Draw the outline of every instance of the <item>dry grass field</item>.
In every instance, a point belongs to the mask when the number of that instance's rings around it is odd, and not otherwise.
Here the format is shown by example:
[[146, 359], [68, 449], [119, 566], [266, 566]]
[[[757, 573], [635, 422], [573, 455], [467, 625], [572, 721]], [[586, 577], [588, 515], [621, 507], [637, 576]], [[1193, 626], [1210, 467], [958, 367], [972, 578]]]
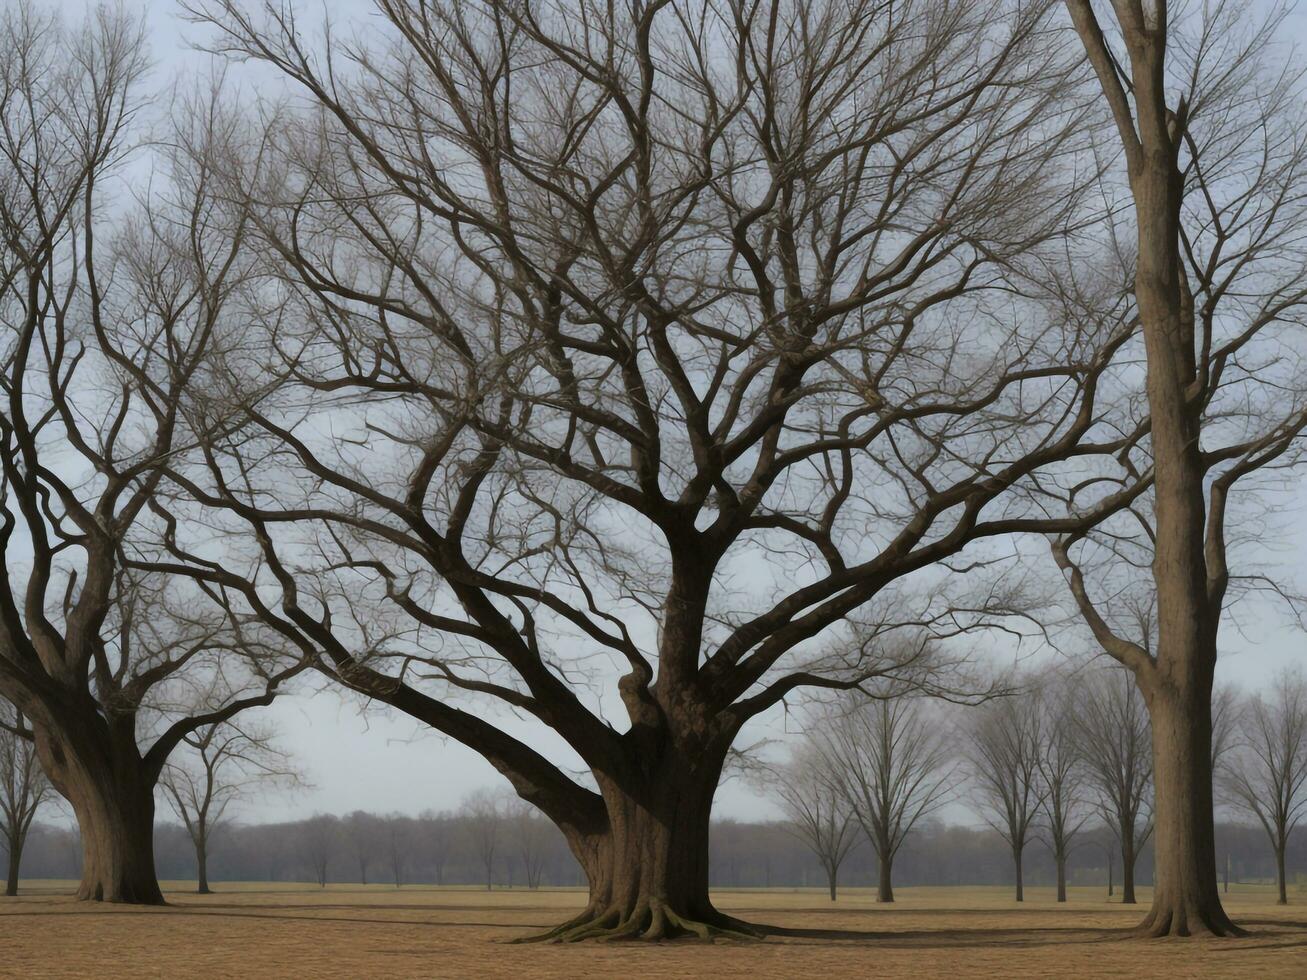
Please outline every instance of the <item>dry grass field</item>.
[[0, 899], [0, 975], [19, 977], [551, 977], [729, 977], [772, 978], [870, 976], [957, 977], [1307, 977], [1307, 894], [1296, 894], [1299, 904], [1277, 909], [1268, 889], [1237, 885], [1227, 901], [1237, 919], [1253, 932], [1247, 939], [1208, 941], [1124, 941], [1120, 933], [1138, 919], [1142, 909], [1105, 904], [1101, 889], [1074, 889], [1072, 903], [1058, 908], [1048, 889], [1030, 889], [1025, 907], [1017, 906], [1000, 888], [903, 888], [895, 907], [878, 907], [871, 893], [850, 889], [834, 906], [817, 891], [721, 891], [718, 905], [751, 921], [785, 928], [786, 934], [752, 943], [586, 944], [578, 946], [511, 945], [507, 941], [554, 925], [584, 904], [578, 890], [504, 891], [342, 886], [220, 885], [220, 893], [205, 898], [184, 893], [184, 883], [168, 883], [170, 908], [151, 909], [85, 905], [68, 898], [67, 883], [37, 882], [20, 899]]

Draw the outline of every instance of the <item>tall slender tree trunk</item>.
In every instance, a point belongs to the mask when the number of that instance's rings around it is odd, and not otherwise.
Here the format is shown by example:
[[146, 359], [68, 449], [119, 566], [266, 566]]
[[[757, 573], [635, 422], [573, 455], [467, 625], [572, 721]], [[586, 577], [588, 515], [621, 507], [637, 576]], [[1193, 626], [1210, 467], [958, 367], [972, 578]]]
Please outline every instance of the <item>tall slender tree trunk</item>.
[[883, 903], [894, 903], [894, 897], [892, 883], [892, 857], [887, 854], [883, 853], [878, 859], [879, 876], [877, 901]]
[[1137, 904], [1134, 877], [1136, 861], [1134, 842], [1133, 828], [1127, 828], [1123, 826], [1121, 835], [1123, 867], [1121, 889], [1121, 904]]
[[1067, 900], [1066, 877], [1066, 865], [1067, 861], [1066, 854], [1063, 848], [1059, 847], [1055, 854], [1056, 874], [1057, 894], [1056, 901], [1064, 904]]
[[1018, 902], [1024, 902], [1023, 877], [1023, 849], [1019, 847], [1014, 847], [1013, 852], [1015, 875], [1015, 900]]
[[834, 864], [832, 863], [827, 866], [829, 893], [829, 897], [832, 902], [837, 901], [837, 877], [838, 871]]
[[202, 832], [197, 838], [195, 843], [197, 862], [197, 894], [211, 894], [207, 872], [207, 836]]
[[1278, 892], [1277, 904], [1283, 905], [1287, 904], [1285, 847], [1283, 843], [1275, 849], [1277, 874]]
[[1230, 875], [1231, 858], [1229, 853], [1227, 852], [1224, 865], [1223, 886], [1223, 892], [1227, 895], [1229, 891]]
[[1108, 880], [1107, 881], [1107, 894], [1109, 899], [1114, 896], [1114, 882], [1113, 875], [1114, 869], [1110, 850], [1107, 857]]
[[1211, 673], [1190, 686], [1180, 683], [1156, 684], [1150, 705], [1153, 726], [1155, 803], [1155, 844], [1156, 866], [1153, 907], [1140, 928], [1146, 934], [1187, 936], [1198, 932], [1225, 936], [1238, 933], [1221, 906], [1217, 884], [1210, 743], [1211, 721], [1210, 713]]
[[23, 841], [12, 837], [8, 842], [8, 869], [5, 895], [12, 897], [18, 894], [19, 873], [23, 846]]

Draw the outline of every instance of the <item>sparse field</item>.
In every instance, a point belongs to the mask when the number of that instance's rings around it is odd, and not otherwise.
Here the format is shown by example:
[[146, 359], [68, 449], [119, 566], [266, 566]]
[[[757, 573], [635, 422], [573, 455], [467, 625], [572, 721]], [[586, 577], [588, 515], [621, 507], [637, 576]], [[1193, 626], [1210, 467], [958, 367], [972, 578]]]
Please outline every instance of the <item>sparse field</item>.
[[583, 895], [575, 890], [485, 892], [469, 888], [301, 887], [290, 885], [226, 885], [219, 894], [203, 898], [171, 890], [169, 909], [89, 906], [67, 898], [65, 883], [37, 883], [25, 897], [0, 900], [0, 971], [4, 976], [193, 977], [277, 976], [388, 977], [683, 977], [687, 976], [773, 978], [849, 976], [1132, 977], [1307, 977], [1307, 894], [1295, 905], [1277, 909], [1268, 890], [1244, 886], [1232, 892], [1228, 905], [1253, 935], [1237, 941], [1123, 941], [1119, 932], [1137, 920], [1141, 909], [1104, 904], [1101, 889], [1077, 889], [1070, 904], [1058, 909], [1045, 889], [1032, 889], [1024, 909], [1008, 899], [1006, 888], [903, 889], [896, 907], [877, 907], [870, 892], [849, 890], [834, 907], [818, 891], [723, 891], [716, 894], [720, 906], [751, 921], [784, 927], [792, 933], [755, 943], [589, 944], [578, 946], [509, 945], [507, 940], [544, 929], [581, 907]]

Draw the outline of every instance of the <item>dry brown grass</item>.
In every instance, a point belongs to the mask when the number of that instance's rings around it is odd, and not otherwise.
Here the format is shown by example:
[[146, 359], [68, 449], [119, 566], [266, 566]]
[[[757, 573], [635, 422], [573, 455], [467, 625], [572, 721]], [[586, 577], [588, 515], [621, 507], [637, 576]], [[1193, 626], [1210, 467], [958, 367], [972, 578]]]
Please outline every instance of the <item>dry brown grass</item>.
[[903, 888], [895, 907], [877, 906], [869, 892], [849, 890], [833, 905], [816, 891], [721, 891], [715, 897], [722, 908], [751, 921], [788, 928], [793, 933], [756, 943], [586, 944], [575, 946], [509, 945], [504, 941], [547, 928], [580, 908], [584, 895], [574, 890], [510, 891], [342, 886], [220, 885], [220, 893], [205, 898], [172, 890], [168, 909], [93, 906], [70, 900], [66, 883], [33, 883], [25, 897], [0, 900], [0, 973], [5, 976], [192, 977], [711, 977], [789, 978], [846, 976], [985, 977], [1307, 977], [1307, 895], [1295, 895], [1300, 904], [1277, 909], [1265, 887], [1237, 886], [1227, 900], [1235, 919], [1253, 931], [1246, 940], [1127, 940], [1120, 934], [1140, 917], [1142, 909], [1104, 904], [1101, 889], [1073, 889], [1073, 902], [1058, 908], [1047, 889], [1030, 889], [1025, 907], [1016, 906], [1000, 888]]

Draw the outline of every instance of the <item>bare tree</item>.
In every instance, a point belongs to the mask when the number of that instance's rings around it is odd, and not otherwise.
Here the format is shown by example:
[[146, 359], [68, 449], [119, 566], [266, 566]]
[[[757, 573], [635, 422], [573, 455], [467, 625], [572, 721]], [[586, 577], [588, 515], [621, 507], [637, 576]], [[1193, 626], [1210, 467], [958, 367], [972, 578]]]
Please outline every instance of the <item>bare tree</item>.
[[[288, 5], [193, 0], [214, 50], [274, 67], [314, 104], [312, 113], [282, 112], [256, 142], [210, 153], [231, 162], [230, 197], [244, 197], [276, 304], [251, 309], [269, 344], [263, 374], [234, 381], [256, 435], [208, 439], [205, 471], [175, 467], [172, 482], [215, 520], [259, 544], [247, 567], [207, 565], [180, 541], [167, 542], [177, 568], [235, 592], [342, 681], [478, 750], [561, 829], [590, 881], [587, 911], [551, 937], [701, 935], [746, 927], [715, 910], [708, 895], [708, 820], [725, 757], [742, 725], [803, 686], [849, 689], [911, 667], [849, 636], [849, 617], [869, 618], [902, 580], [985, 538], [1076, 529], [1098, 514], [1048, 515], [1042, 474], [1082, 455], [1118, 452], [1130, 438], [1095, 428], [1100, 381], [1132, 331], [1126, 322], [1051, 314], [1047, 270], [1062, 262], [1093, 174], [1068, 163], [1085, 141], [1067, 40], [1049, 27], [1049, 4], [926, 0], [748, 4], [727, 0], [639, 4], [380, 1], [376, 46], [321, 43]], [[458, 700], [473, 692], [549, 727], [582, 758], [595, 790]], [[366, 600], [415, 625], [405, 642], [379, 644], [359, 633]], [[615, 687], [628, 717], [616, 728], [589, 708], [575, 684]], [[947, 633], [974, 619], [933, 608], [912, 615]], [[1098, 505], [1118, 510], [1137, 489]]]
[[248, 798], [255, 791], [299, 782], [299, 777], [286, 754], [275, 745], [275, 731], [243, 720], [234, 719], [204, 726], [185, 736], [180, 750], [171, 756], [160, 779], [165, 799], [188, 833], [195, 849], [197, 865], [197, 893], [209, 895], [208, 859], [213, 838], [224, 826], [232, 804]]
[[511, 825], [515, 844], [522, 862], [528, 888], [535, 889], [539, 887], [546, 858], [546, 851], [551, 829], [532, 804], [520, 799], [506, 803], [507, 818]]
[[[1269, 17], [1242, 0], [1180, 5], [1161, 0], [1115, 0], [1110, 6], [1065, 0], [1116, 131], [1117, 157], [1126, 174], [1110, 173], [1106, 195], [1128, 194], [1135, 226], [1105, 229], [1114, 246], [1108, 287], [1083, 298], [1085, 310], [1119, 309], [1124, 300], [1139, 328], [1147, 381], [1126, 425], [1147, 417], [1147, 433], [1119, 455], [1117, 468], [1078, 485], [1069, 499], [1072, 509], [1091, 500], [1099, 488], [1147, 483], [1151, 489], [1098, 536], [1065, 535], [1052, 543], [1084, 618], [1104, 650], [1128, 668], [1144, 694], [1153, 723], [1157, 835], [1154, 903], [1140, 930], [1143, 935], [1236, 934], [1217, 893], [1212, 784], [1212, 687], [1223, 608], [1241, 577], [1231, 573], [1239, 514], [1231, 505], [1240, 487], [1246, 507], [1257, 504], [1246, 489], [1266, 486], [1301, 456], [1300, 437], [1307, 422], [1300, 330], [1307, 301], [1307, 249], [1299, 233], [1307, 213], [1307, 150], [1303, 71], [1280, 56], [1276, 40], [1285, 9], [1271, 4]], [[1132, 634], [1112, 621], [1110, 601], [1137, 572], [1157, 604], [1156, 636]]]
[[809, 734], [785, 766], [767, 770], [766, 781], [775, 793], [787, 818], [785, 827], [806, 846], [818, 860], [827, 876], [830, 901], [836, 901], [840, 867], [856, 843], [857, 825], [852, 811], [834, 777], [830, 764], [819, 742]]
[[368, 871], [376, 855], [377, 837], [374, 829], [378, 819], [371, 814], [357, 809], [341, 820], [342, 837], [352, 856], [358, 871], [358, 880], [363, 885], [368, 885]]
[[436, 886], [443, 884], [445, 865], [449, 857], [450, 837], [450, 817], [444, 813], [439, 814], [425, 810], [421, 815], [423, 831], [423, 849], [431, 865]]
[[299, 844], [304, 860], [308, 862], [321, 888], [326, 886], [330, 864], [333, 856], [338, 853], [342, 842], [342, 833], [339, 819], [332, 815], [319, 814], [306, 821], [299, 839]]
[[1056, 868], [1057, 902], [1066, 902], [1066, 865], [1076, 838], [1089, 818], [1086, 796], [1086, 768], [1078, 718], [1078, 700], [1073, 693], [1076, 680], [1062, 679], [1045, 686], [1039, 702], [1045, 717], [1041, 720], [1038, 765], [1043, 787], [1042, 808], [1048, 845], [1053, 855]]
[[480, 789], [470, 793], [459, 809], [465, 830], [484, 869], [487, 892], [492, 889], [496, 857], [499, 853], [500, 840], [506, 817], [506, 800], [502, 794], [488, 789]]
[[[119, 167], [132, 145], [140, 79], [146, 67], [140, 23], [107, 7], [96, 8], [82, 25], [70, 28], [29, 2], [17, 2], [0, 10], [0, 117], [0, 429], [0, 550], [9, 574], [0, 586], [0, 694], [17, 706], [31, 726], [43, 770], [76, 815], [85, 852], [79, 898], [161, 904], [152, 843], [156, 785], [167, 758], [189, 733], [271, 699], [294, 668], [274, 665], [282, 651], [259, 647], [260, 629], [233, 621], [213, 591], [167, 581], [140, 568], [136, 539], [144, 524], [163, 519], [150, 508], [167, 460], [194, 445], [186, 414], [206, 398], [206, 364], [241, 340], [219, 326], [221, 305], [243, 275], [238, 239], [205, 171], [160, 151], [157, 191], [140, 209], [106, 208]], [[232, 699], [192, 715], [179, 708], [193, 679], [217, 672], [225, 678]], [[241, 666], [217, 664], [230, 651], [255, 654]], [[103, 234], [110, 212], [116, 225], [111, 236]]]
[[986, 821], [1000, 834], [1010, 847], [1014, 865], [1016, 902], [1024, 901], [1023, 858], [1025, 849], [1033, 834], [1045, 794], [1040, 771], [1043, 719], [1037, 690], [1029, 690], [996, 701], [977, 709], [969, 725], [967, 755], [979, 805]]
[[36, 814], [49, 799], [52, 790], [38, 762], [32, 732], [26, 725], [21, 713], [12, 710], [8, 704], [0, 700], [0, 834], [4, 838], [8, 864], [5, 895], [17, 896], [20, 867], [26, 840]]
[[1307, 810], [1307, 677], [1299, 669], [1280, 673], [1269, 693], [1253, 695], [1242, 714], [1237, 740], [1229, 762], [1220, 769], [1220, 784], [1228, 801], [1256, 818], [1265, 830], [1275, 855], [1279, 904], [1287, 904], [1285, 856], [1290, 837]]
[[386, 851], [395, 887], [400, 888], [404, 882], [414, 842], [414, 830], [411, 819], [399, 814], [392, 814], [386, 821]]
[[1138, 854], [1153, 830], [1151, 798], [1153, 759], [1147, 707], [1129, 673], [1117, 668], [1110, 668], [1079, 682], [1080, 695], [1075, 702], [1076, 727], [1084, 759], [1103, 819], [1116, 837], [1122, 856], [1122, 903], [1135, 904], [1134, 871]]
[[832, 782], [878, 857], [878, 902], [893, 902], [892, 873], [894, 858], [917, 823], [946, 802], [956, 769], [943, 724], [938, 717], [931, 717], [919, 699], [903, 696], [882, 698], [869, 703], [848, 697], [824, 719], [815, 738], [824, 763], [824, 777]]

